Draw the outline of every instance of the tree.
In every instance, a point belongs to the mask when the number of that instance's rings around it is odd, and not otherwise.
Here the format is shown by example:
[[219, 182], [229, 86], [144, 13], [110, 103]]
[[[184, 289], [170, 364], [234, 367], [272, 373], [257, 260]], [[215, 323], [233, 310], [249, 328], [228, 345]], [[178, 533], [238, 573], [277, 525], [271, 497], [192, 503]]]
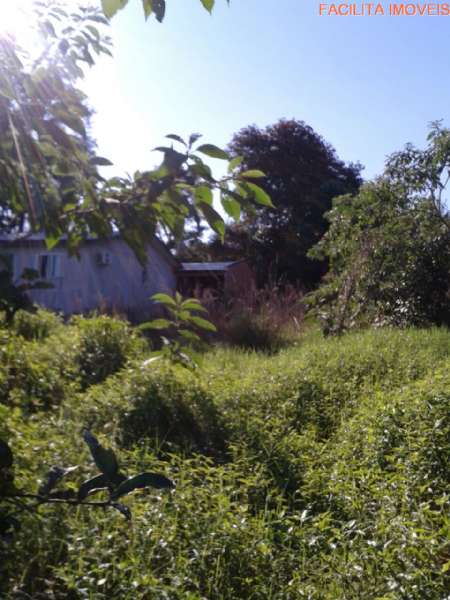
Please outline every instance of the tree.
[[308, 250], [319, 241], [329, 226], [324, 215], [331, 207], [332, 199], [337, 195], [356, 192], [361, 184], [360, 165], [346, 164], [338, 158], [334, 149], [310, 127], [300, 120], [281, 120], [275, 124], [262, 129], [252, 126], [243, 129], [234, 136], [229, 147], [229, 152], [244, 157], [239, 171], [250, 174], [255, 170], [262, 170], [267, 176], [259, 180], [263, 188], [272, 198], [275, 208], [251, 211], [246, 214], [242, 225], [233, 229], [232, 243], [234, 252], [237, 243], [241, 245], [242, 253], [249, 254], [255, 263], [261, 279], [265, 278], [269, 270], [276, 279], [280, 278], [307, 287], [315, 285], [326, 270], [326, 263], [321, 263], [307, 257]]
[[[46, 230], [48, 248], [52, 247], [66, 234], [70, 251], [75, 252], [86, 235], [108, 236], [114, 231], [119, 231], [141, 261], [145, 260], [144, 246], [161, 228], [175, 237], [179, 237], [188, 218], [194, 216], [205, 221], [223, 238], [225, 221], [213, 206], [213, 190], [220, 191], [225, 208], [229, 209], [240, 204], [269, 203], [264, 193], [238, 172], [229, 154], [214, 145], [199, 143], [200, 136], [194, 133], [186, 142], [174, 134], [168, 135], [171, 145], [156, 148], [164, 156], [160, 166], [127, 178], [112, 178], [106, 181], [98, 173], [97, 166], [111, 164], [107, 159], [95, 156], [92, 142], [86, 133], [89, 116], [85, 97], [76, 86], [83, 74], [82, 65], [94, 65], [93, 55], [109, 52], [109, 41], [96, 25], [107, 25], [107, 21], [97, 9], [85, 8], [69, 13], [64, 8], [64, 3], [57, 0], [36, 3], [36, 24], [44, 39], [43, 50], [38, 58], [29, 57], [13, 38], [2, 40], [0, 46], [0, 187], [0, 230], [26, 233], [31, 230]], [[203, 160], [204, 156], [230, 162], [227, 176], [216, 179], [210, 168]]]
[[323, 320], [326, 331], [339, 333], [343, 330], [363, 324], [398, 325], [450, 324], [450, 221], [444, 196], [450, 177], [450, 131], [435, 123], [431, 127], [428, 148], [421, 150], [409, 145], [402, 151], [394, 154], [388, 159], [383, 176], [361, 188], [358, 194], [338, 197], [327, 216], [331, 228], [312, 252], [315, 257], [328, 259], [330, 269], [323, 284], [310, 299]]

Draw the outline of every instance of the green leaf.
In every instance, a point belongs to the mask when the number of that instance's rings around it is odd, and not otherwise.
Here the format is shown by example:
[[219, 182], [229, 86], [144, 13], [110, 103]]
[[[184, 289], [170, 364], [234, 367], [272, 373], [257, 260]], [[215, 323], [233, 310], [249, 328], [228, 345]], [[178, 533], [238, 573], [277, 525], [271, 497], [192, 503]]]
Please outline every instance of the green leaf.
[[162, 474], [152, 473], [143, 473], [130, 478], [123, 482], [113, 493], [111, 497], [112, 499], [116, 499], [137, 489], [140, 489], [148, 487], [153, 487], [159, 489], [172, 489], [175, 487], [174, 483]]
[[166, 8], [166, 4], [165, 0], [152, 0], [151, 2], [153, 10], [157, 19], [160, 23], [163, 21], [165, 14]]
[[252, 192], [255, 200], [258, 204], [269, 207], [274, 208], [270, 197], [262, 188], [255, 184], [248, 182], [247, 181], [246, 185]]
[[215, 3], [215, 0], [201, 0], [202, 4], [206, 10], [210, 13], [211, 13]]
[[210, 322], [200, 317], [194, 316], [192, 316], [188, 319], [198, 327], [202, 329], [207, 331], [216, 332], [217, 328]]
[[117, 510], [129, 521], [131, 520], [132, 516], [130, 509], [126, 506], [120, 503], [114, 503], [110, 505]]
[[166, 329], [170, 328], [172, 324], [169, 320], [165, 319], [156, 319], [149, 322], [147, 322], [139, 326], [138, 329], [143, 330], [150, 329], [159, 330]]
[[196, 202], [201, 203], [205, 203], [212, 207], [213, 201], [213, 194], [211, 189], [206, 186], [202, 185], [195, 188], [194, 195]]
[[239, 202], [230, 196], [222, 195], [221, 200], [222, 205], [226, 213], [236, 221], [239, 221], [241, 213], [241, 206]]
[[175, 134], [170, 134], [165, 136], [167, 137], [165, 138], [171, 139], [180, 143], [186, 146], [186, 142], [179, 136]]
[[240, 177], [247, 178], [261, 178], [265, 177], [265, 173], [263, 171], [256, 169], [251, 169], [253, 170], [248, 170], [241, 173], [240, 172]]
[[241, 165], [243, 161], [243, 157], [241, 156], [237, 156], [230, 161], [228, 167], [228, 172], [230, 173]]
[[216, 146], [211, 144], [205, 144], [198, 147], [197, 151], [202, 153], [210, 157], [225, 160], [229, 160], [229, 156], [228, 153]]
[[212, 207], [208, 205], [203, 203], [201, 206], [201, 210], [204, 216], [211, 228], [215, 230], [220, 236], [223, 241], [225, 233], [225, 225], [223, 220], [219, 213]]
[[145, 19], [147, 20], [152, 13], [153, 11], [152, 0], [142, 0], [143, 7], [144, 11]]
[[95, 463], [101, 472], [107, 476], [110, 481], [112, 481], [114, 477], [118, 472], [119, 465], [115, 454], [111, 449], [107, 449], [102, 446], [91, 432], [84, 428], [82, 435], [84, 440], [88, 446]]
[[89, 494], [95, 491], [104, 489], [108, 488], [109, 480], [103, 473], [93, 478], [82, 483], [78, 491], [78, 499], [81, 503]]
[[4, 441], [0, 439], [0, 468], [10, 468], [13, 463], [13, 454], [8, 444]]
[[96, 156], [89, 161], [91, 165], [106, 166], [111, 166], [114, 164], [108, 159], [103, 157], [97, 156]]
[[127, 5], [128, 0], [102, 0], [102, 8], [104, 13], [107, 18], [112, 18], [116, 13]]
[[162, 293], [157, 293], [152, 296], [151, 299], [155, 302], [167, 305], [168, 306], [176, 307], [177, 305], [174, 299], [170, 296], [166, 294]]
[[189, 341], [193, 342], [197, 342], [201, 341], [201, 339], [198, 335], [191, 331], [185, 329], [181, 329], [180, 328], [179, 333], [181, 336]]
[[188, 299], [184, 301], [183, 301], [181, 305], [181, 308], [187, 310], [193, 310], [198, 311], [207, 312], [207, 309], [203, 306], [201, 304], [198, 300], [194, 299]]

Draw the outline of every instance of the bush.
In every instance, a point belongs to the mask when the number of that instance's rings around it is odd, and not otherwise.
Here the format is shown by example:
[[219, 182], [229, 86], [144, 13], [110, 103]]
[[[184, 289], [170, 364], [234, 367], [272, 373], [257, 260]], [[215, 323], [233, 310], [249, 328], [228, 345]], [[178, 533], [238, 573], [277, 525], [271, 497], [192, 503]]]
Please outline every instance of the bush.
[[21, 336], [27, 340], [44, 340], [59, 329], [62, 325], [62, 321], [61, 317], [54, 313], [43, 309], [39, 309], [34, 313], [20, 310], [15, 314], [12, 329], [16, 334]]
[[195, 376], [185, 369], [152, 363], [146, 367], [138, 366], [126, 370], [109, 380], [106, 385], [93, 387], [83, 401], [86, 408], [83, 418], [96, 428], [102, 427], [107, 423], [111, 423], [111, 415], [113, 411], [118, 440], [124, 447], [130, 447], [136, 444], [150, 445], [154, 450], [167, 452], [173, 450], [194, 451], [219, 455], [223, 453], [225, 445], [224, 438], [225, 434], [217, 411], [211, 397]]
[[56, 336], [48, 339], [45, 343], [36, 341], [28, 342], [10, 332], [0, 330], [0, 402], [7, 405], [20, 407], [28, 411], [32, 411], [60, 404], [65, 397], [67, 391], [76, 389], [76, 373], [73, 349], [67, 339]]
[[145, 341], [135, 333], [127, 322], [106, 316], [97, 316], [88, 318], [76, 316], [71, 320], [71, 324], [76, 330], [79, 336], [78, 348], [75, 360], [79, 368], [80, 376], [83, 387], [102, 382], [110, 375], [115, 373], [125, 366], [128, 360], [142, 353], [145, 348]]

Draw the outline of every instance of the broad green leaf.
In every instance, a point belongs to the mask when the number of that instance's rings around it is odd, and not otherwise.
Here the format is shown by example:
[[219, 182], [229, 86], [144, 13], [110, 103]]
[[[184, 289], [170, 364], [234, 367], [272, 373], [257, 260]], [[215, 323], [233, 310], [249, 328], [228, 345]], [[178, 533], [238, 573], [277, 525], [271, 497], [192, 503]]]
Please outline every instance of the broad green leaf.
[[211, 13], [215, 3], [215, 0], [201, 0], [202, 3], [206, 10]]
[[196, 143], [202, 136], [202, 135], [198, 133], [194, 133], [190, 135], [189, 140], [189, 146], [192, 147], [192, 145]]
[[210, 322], [200, 317], [195, 316], [191, 316], [189, 320], [193, 323], [198, 327], [202, 329], [207, 331], [216, 332], [217, 328]]
[[201, 304], [198, 300], [192, 299], [188, 299], [184, 301], [183, 301], [181, 305], [182, 308], [186, 310], [193, 310], [198, 311], [207, 312], [207, 309], [203, 306]]
[[241, 213], [241, 206], [239, 202], [230, 196], [222, 195], [221, 200], [222, 205], [227, 214], [231, 217], [236, 221], [239, 221]]
[[104, 13], [107, 18], [112, 18], [117, 12], [123, 8], [128, 4], [128, 0], [102, 0], [102, 8]]
[[171, 139], [180, 143], [186, 146], [186, 142], [179, 136], [175, 134], [170, 134], [165, 136], [167, 137], [165, 138]]
[[90, 160], [90, 164], [94, 165], [103, 166], [111, 166], [114, 164], [108, 159], [103, 157], [97, 156]]
[[246, 185], [252, 192], [255, 200], [258, 204], [269, 207], [274, 208], [270, 196], [260, 187], [253, 183], [247, 182]]
[[220, 214], [212, 207], [206, 204], [201, 204], [201, 210], [206, 220], [212, 229], [218, 233], [223, 241], [225, 233], [225, 225], [223, 220]]
[[165, 0], [151, 0], [152, 8], [158, 21], [161, 23], [163, 21], [165, 14], [166, 8], [166, 4]]
[[240, 172], [240, 177], [247, 178], [261, 178], [265, 177], [265, 175], [263, 171], [256, 169], [251, 169], [253, 170], [248, 170], [241, 173]]
[[144, 11], [145, 19], [147, 20], [152, 13], [153, 11], [152, 0], [142, 0], [143, 7]]
[[154, 294], [151, 298], [154, 302], [161, 303], [166, 305], [175, 307], [176, 306], [176, 302], [175, 301], [172, 297], [167, 294], [161, 293], [156, 293], [158, 294]]
[[102, 474], [82, 483], [78, 491], [78, 500], [81, 501], [85, 499], [89, 494], [95, 491], [104, 489], [108, 488], [109, 480], [104, 474]]
[[243, 161], [243, 157], [241, 156], [237, 156], [230, 161], [228, 167], [228, 172], [230, 173], [241, 165]]
[[151, 329], [158, 330], [166, 329], [170, 328], [172, 324], [169, 320], [165, 319], [157, 319], [150, 321], [139, 326], [138, 328], [141, 330]]
[[185, 329], [181, 329], [180, 328], [179, 333], [181, 336], [189, 341], [193, 342], [197, 342], [201, 341], [201, 339], [198, 335], [191, 331]]
[[10, 468], [13, 463], [13, 454], [8, 444], [4, 441], [0, 439], [0, 468]]
[[101, 472], [106, 475], [111, 482], [118, 471], [119, 465], [115, 454], [113, 450], [104, 448], [92, 433], [85, 428], [83, 431], [83, 438], [88, 446], [95, 463]]
[[210, 157], [225, 160], [229, 160], [229, 156], [228, 153], [216, 146], [211, 144], [205, 144], [198, 147], [197, 151], [202, 153]]
[[209, 187], [201, 185], [195, 188], [194, 195], [195, 199], [197, 203], [205, 203], [212, 207], [213, 201], [213, 195], [212, 191]]
[[174, 483], [162, 474], [152, 473], [142, 473], [138, 475], [130, 478], [123, 482], [112, 494], [112, 499], [116, 499], [137, 489], [140, 489], [148, 487], [153, 487], [159, 489], [172, 489], [175, 487]]

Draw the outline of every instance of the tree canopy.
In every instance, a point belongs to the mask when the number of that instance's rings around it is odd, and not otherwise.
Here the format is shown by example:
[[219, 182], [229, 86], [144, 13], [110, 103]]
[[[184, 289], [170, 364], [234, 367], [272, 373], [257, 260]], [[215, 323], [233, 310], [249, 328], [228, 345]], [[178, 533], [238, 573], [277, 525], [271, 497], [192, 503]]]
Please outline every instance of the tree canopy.
[[[194, 133], [187, 141], [174, 134], [167, 135], [170, 144], [156, 148], [163, 158], [159, 166], [126, 178], [114, 177], [106, 180], [98, 173], [98, 167], [112, 164], [106, 158], [95, 156], [93, 143], [88, 134], [90, 112], [85, 97], [76, 85], [83, 74], [83, 65], [93, 66], [96, 54], [109, 53], [109, 40], [102, 29], [109, 23], [98, 9], [85, 7], [69, 12], [59, 0], [36, 3], [36, 25], [43, 37], [42, 52], [38, 57], [30, 57], [12, 37], [2, 38], [0, 45], [0, 125], [2, 136], [0, 142], [0, 229], [23, 234], [33, 230], [46, 230], [49, 249], [66, 234], [70, 250], [74, 252], [86, 235], [108, 236], [114, 231], [119, 231], [141, 261], [145, 259], [144, 246], [161, 229], [175, 237], [179, 236], [187, 219], [193, 215], [207, 222], [220, 237], [224, 236], [224, 219], [213, 207], [213, 191], [219, 191], [225, 211], [238, 218], [240, 205], [271, 204], [266, 194], [238, 170], [238, 162], [227, 152], [213, 145], [200, 142], [200, 135]], [[220, 178], [215, 177], [211, 169], [204, 161], [205, 157], [228, 161], [228, 174]]]
[[[232, 258], [239, 254], [248, 256], [253, 260], [262, 281], [271, 273], [272, 277], [309, 287], [316, 284], [325, 271], [326, 265], [306, 257], [308, 250], [319, 241], [329, 226], [324, 215], [331, 207], [332, 199], [340, 194], [356, 192], [361, 184], [360, 165], [348, 164], [339, 159], [333, 147], [303, 121], [293, 120], [281, 120], [263, 129], [253, 126], [245, 127], [234, 136], [229, 146], [230, 153], [243, 156], [240, 171], [255, 179], [272, 199], [275, 208], [247, 211], [241, 224], [230, 228], [223, 251], [213, 242], [210, 250], [216, 250], [222, 256], [227, 254]], [[266, 175], [261, 178], [261, 171]]]
[[450, 324], [450, 223], [445, 195], [450, 177], [450, 130], [435, 122], [431, 128], [427, 147], [423, 150], [410, 145], [387, 160], [385, 171], [380, 178], [363, 186], [358, 194], [338, 197], [327, 216], [331, 228], [312, 252], [313, 256], [327, 259], [330, 267], [324, 283], [312, 297], [318, 313], [322, 317], [326, 331], [337, 332], [362, 324], [397, 325]]

